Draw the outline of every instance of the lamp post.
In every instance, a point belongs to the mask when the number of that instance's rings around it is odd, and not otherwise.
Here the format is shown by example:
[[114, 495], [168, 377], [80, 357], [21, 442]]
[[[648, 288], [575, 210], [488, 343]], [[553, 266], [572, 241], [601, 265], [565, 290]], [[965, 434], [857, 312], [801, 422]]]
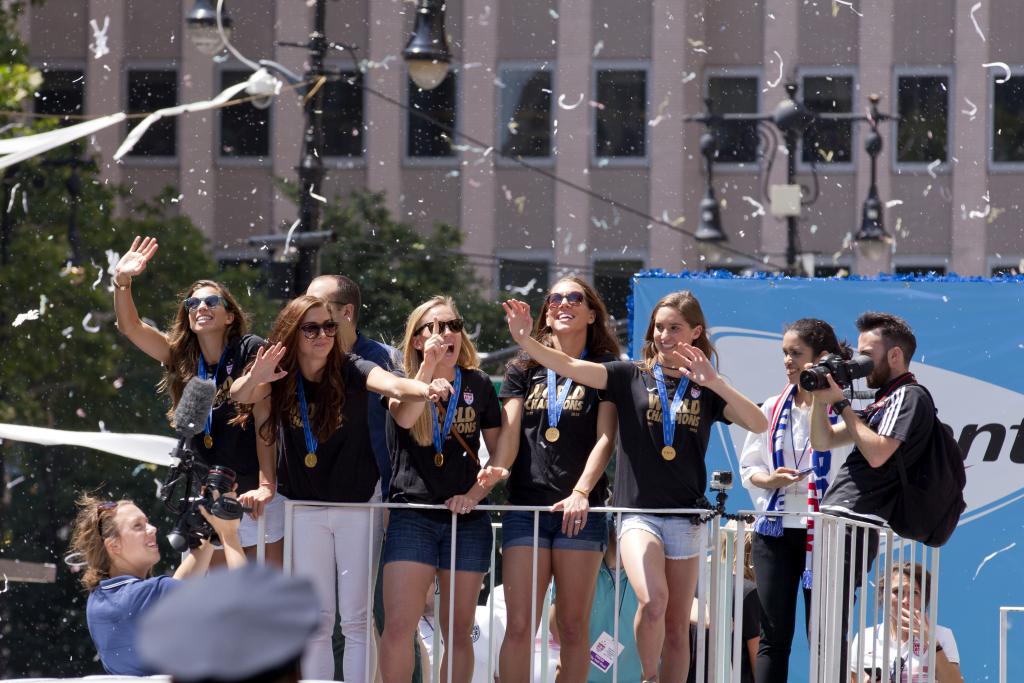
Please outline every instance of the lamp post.
[[[772, 114], [718, 114], [713, 112], [713, 101], [705, 99], [705, 114], [685, 118], [703, 124], [709, 129], [701, 139], [701, 153], [705, 156], [707, 168], [707, 188], [701, 204], [701, 223], [694, 237], [705, 248], [728, 240], [721, 228], [718, 203], [713, 193], [711, 166], [718, 149], [704, 138], [713, 135], [717, 126], [726, 121], [750, 121], [759, 126], [773, 125], [782, 135], [782, 142], [786, 149], [786, 185], [772, 186], [769, 198], [774, 214], [786, 217], [786, 273], [790, 275], [804, 274], [798, 266], [799, 246], [798, 222], [802, 206], [816, 202], [818, 192], [816, 176], [813, 190], [808, 198], [803, 198], [803, 189], [796, 181], [797, 170], [796, 159], [799, 140], [809, 138], [808, 132], [818, 120], [867, 122], [872, 129], [864, 147], [871, 158], [871, 185], [863, 209], [862, 224], [855, 241], [865, 256], [879, 245], [883, 248], [889, 239], [882, 222], [882, 207], [875, 182], [877, 157], [882, 148], [882, 139], [878, 129], [878, 122], [897, 118], [878, 110], [879, 96], [870, 96], [871, 110], [870, 115], [818, 113], [811, 111], [797, 98], [798, 86], [793, 81], [784, 85], [788, 97], [778, 104]], [[775, 142], [763, 153], [768, 159], [768, 169], [777, 146]], [[770, 142], [777, 141], [774, 131], [765, 129]], [[708, 226], [705, 230], [706, 215]]]
[[[289, 241], [286, 235], [252, 236], [249, 244], [293, 246], [298, 254], [287, 288], [292, 296], [302, 294], [319, 271], [319, 250], [325, 242], [334, 239], [333, 231], [319, 231], [322, 215], [321, 188], [325, 173], [322, 157], [324, 142], [323, 114], [324, 100], [324, 79], [340, 75], [325, 69], [326, 54], [333, 49], [347, 51], [353, 59], [351, 46], [327, 40], [325, 33], [326, 15], [326, 0], [315, 0], [313, 26], [306, 42], [276, 41], [275, 45], [305, 49], [309, 55], [308, 68], [301, 79], [281, 65], [269, 60], [261, 60], [255, 65], [242, 57], [231, 47], [227, 32], [233, 23], [221, 0], [196, 0], [186, 19], [190, 35], [197, 48], [209, 54], [217, 52], [226, 46], [245, 63], [267, 69], [296, 87], [295, 91], [303, 100], [305, 118], [302, 153], [297, 170], [299, 189], [299, 214], [294, 236]], [[443, 2], [419, 0], [414, 33], [404, 53], [410, 64], [410, 74], [421, 87], [434, 87], [444, 80], [450, 59], [444, 28]]]

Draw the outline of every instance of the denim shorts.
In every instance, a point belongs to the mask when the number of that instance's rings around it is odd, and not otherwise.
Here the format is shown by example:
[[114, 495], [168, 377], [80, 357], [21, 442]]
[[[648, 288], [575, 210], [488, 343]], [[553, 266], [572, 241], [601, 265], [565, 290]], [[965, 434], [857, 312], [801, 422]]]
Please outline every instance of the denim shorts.
[[[273, 543], [281, 540], [284, 536], [284, 515], [286, 498], [278, 492], [269, 504], [265, 505], [263, 514], [266, 518], [265, 543]], [[242, 547], [249, 547], [258, 545], [258, 520], [253, 520], [247, 512], [241, 520], [239, 528], [239, 536]]]
[[[540, 512], [538, 527], [538, 548], [594, 551], [603, 552], [607, 546], [608, 532], [606, 513], [588, 513], [586, 523], [578, 532], [576, 536], [570, 537], [561, 531], [563, 513]], [[521, 546], [532, 547], [534, 532], [534, 513], [527, 511], [509, 511], [504, 513], [502, 523], [502, 548]]]
[[[408, 561], [425, 564], [444, 570], [450, 569], [452, 523], [450, 513], [438, 511], [425, 511], [406, 509], [392, 509], [384, 541], [383, 562]], [[490, 567], [493, 538], [489, 515], [485, 513], [476, 515], [458, 517], [456, 543], [456, 571], [487, 572]]]
[[656, 515], [634, 513], [632, 514], [623, 514], [618, 534], [620, 541], [627, 532], [634, 530], [642, 530], [654, 535], [663, 545], [666, 559], [675, 560], [692, 559], [700, 554], [702, 539], [706, 532], [705, 524], [693, 524], [689, 516], [678, 516]]

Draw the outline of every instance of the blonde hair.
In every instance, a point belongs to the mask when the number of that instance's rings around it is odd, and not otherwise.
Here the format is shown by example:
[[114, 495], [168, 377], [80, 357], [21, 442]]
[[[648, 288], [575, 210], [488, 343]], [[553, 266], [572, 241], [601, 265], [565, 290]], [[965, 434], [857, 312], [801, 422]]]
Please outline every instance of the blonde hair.
[[[415, 377], [422, 363], [423, 354], [421, 349], [416, 349], [413, 342], [421, 327], [421, 321], [430, 309], [436, 306], [447, 306], [457, 318], [461, 318], [453, 298], [446, 295], [435, 295], [418, 306], [409, 314], [401, 346], [403, 354], [403, 365], [406, 376], [410, 378]], [[422, 446], [430, 446], [433, 442], [433, 424], [432, 412], [426, 408], [409, 431], [416, 443]], [[474, 370], [479, 368], [479, 359], [475, 346], [464, 329], [460, 332], [461, 342], [457, 365], [464, 370]], [[454, 401], [450, 405], [455, 406]]]
[[79, 555], [85, 564], [85, 569], [80, 580], [86, 591], [90, 593], [97, 588], [101, 581], [110, 577], [111, 567], [111, 559], [105, 544], [106, 539], [119, 538], [119, 530], [114, 520], [117, 510], [124, 505], [134, 504], [132, 500], [123, 499], [115, 502], [110, 507], [110, 502], [104, 501], [87, 493], [80, 496], [76, 503], [79, 509], [75, 521], [70, 545], [73, 553]]
[[658, 310], [666, 307], [677, 311], [691, 327], [701, 326], [701, 332], [697, 339], [691, 345], [701, 350], [708, 359], [716, 366], [718, 365], [718, 354], [708, 335], [708, 327], [704, 313], [698, 300], [693, 293], [688, 290], [680, 290], [666, 295], [659, 300], [652, 311], [642, 347], [642, 358], [638, 365], [651, 372], [657, 360], [657, 352], [654, 342], [654, 332], [655, 320]]

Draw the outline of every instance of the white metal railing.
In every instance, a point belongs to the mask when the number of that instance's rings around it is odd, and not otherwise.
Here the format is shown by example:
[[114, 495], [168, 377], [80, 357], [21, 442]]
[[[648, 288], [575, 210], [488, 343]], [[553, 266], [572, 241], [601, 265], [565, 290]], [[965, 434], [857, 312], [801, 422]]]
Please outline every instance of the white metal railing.
[[[887, 579], [895, 567], [909, 561], [911, 576], [918, 565], [931, 571], [928, 601], [929, 633], [937, 633], [939, 551], [900, 539], [889, 528], [818, 513], [794, 512], [775, 514], [815, 519], [814, 586], [811, 603], [809, 682], [833, 682], [851, 635], [859, 633], [857, 652], [850, 652], [844, 680], [848, 680], [853, 661], [860, 671], [868, 636], [878, 670], [889, 671], [893, 641], [901, 644], [904, 632], [897, 618], [895, 638], [891, 638], [889, 628], [882, 628], [882, 655], [875, 650], [871, 626], [891, 623], [890, 605]], [[623, 514], [700, 515], [709, 532], [702, 535], [701, 559], [696, 600], [699, 619], [692, 656], [696, 659], [696, 680], [717, 683], [740, 683], [741, 658], [748, 655], [742, 639], [743, 605], [743, 573], [734, 560], [745, 556], [748, 530], [755, 513], [745, 512], [736, 515], [736, 529], [725, 528], [719, 516], [706, 509], [672, 509], [650, 510], [614, 507], [594, 507], [590, 511], [611, 513], [619, 529]], [[284, 569], [291, 572], [294, 512], [300, 507], [340, 507], [366, 510], [369, 533], [366, 554], [368, 567], [367, 614], [373, 615], [374, 582], [377, 576], [374, 526], [381, 516], [374, 513], [381, 508], [445, 510], [445, 506], [390, 503], [330, 503], [319, 501], [288, 500], [285, 504]], [[492, 543], [488, 621], [487, 683], [493, 681], [500, 642], [490, 636], [495, 633], [495, 568], [498, 544]], [[532, 577], [537, 577], [539, 519], [546, 506], [479, 505], [476, 509], [491, 512], [533, 512], [534, 518]], [[541, 619], [541, 671], [535, 669], [536, 652], [530, 656], [530, 680], [547, 682], [553, 679], [547, 663], [548, 622], [546, 617]], [[620, 643], [620, 599], [623, 576], [620, 552], [617, 548], [614, 576], [613, 642]], [[439, 683], [441, 643], [440, 629], [434, 629], [431, 682]], [[455, 567], [459, 515], [453, 514], [450, 566]], [[928, 683], [934, 683], [935, 661], [935, 637], [928, 646]], [[531, 623], [537, 623], [538, 610], [546, 616], [546, 605], [537, 605], [536, 590], [531, 591]], [[878, 561], [870, 565], [866, 551], [872, 543], [872, 534], [879, 538]], [[260, 519], [258, 557], [264, 561], [264, 519]], [[853, 571], [843, 571], [846, 553], [859, 560]], [[454, 626], [454, 599], [447, 615], [449, 634]], [[618, 682], [618, 657], [612, 659], [612, 682]], [[367, 620], [367, 643], [374, 637], [372, 615]], [[910, 656], [907, 680], [914, 680], [915, 658]], [[372, 673], [375, 669], [367, 647], [365, 670]], [[454, 570], [449, 576], [449, 592], [454, 595]], [[896, 605], [902, 602], [902, 581], [897, 588]], [[439, 599], [435, 596], [435, 619], [439, 619]], [[855, 585], [860, 585], [861, 598], [855, 602]], [[452, 683], [452, 670], [449, 666], [447, 683]], [[844, 600], [848, 619], [843, 623]]]
[[1024, 613], [1024, 607], [1005, 606], [1001, 606], [999, 612], [999, 683], [1007, 683], [1007, 633], [1009, 626], [1009, 613]]

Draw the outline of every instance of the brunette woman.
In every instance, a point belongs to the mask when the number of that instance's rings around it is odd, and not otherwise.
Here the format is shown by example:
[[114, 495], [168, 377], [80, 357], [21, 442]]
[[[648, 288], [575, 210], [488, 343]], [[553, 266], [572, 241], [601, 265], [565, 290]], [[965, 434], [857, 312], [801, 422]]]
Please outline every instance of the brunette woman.
[[[716, 355], [707, 333], [707, 324], [699, 302], [688, 290], [665, 295], [653, 308], [639, 362], [615, 361], [601, 364], [575, 358], [542, 344], [528, 335], [532, 322], [528, 305], [513, 299], [504, 305], [513, 339], [533, 358], [563, 377], [605, 392], [617, 408], [621, 453], [613, 499], [614, 506], [637, 508], [694, 508], [703, 497], [708, 482], [704, 459], [713, 421], [729, 421], [755, 432], [765, 431], [768, 422], [755, 404], [722, 379], [711, 360]], [[636, 513], [623, 515], [619, 536], [623, 565], [640, 604], [633, 624], [645, 681], [682, 682], [686, 677], [690, 656], [688, 630], [690, 609], [696, 587], [703, 526], [686, 517]]]
[[[393, 502], [447, 505], [448, 510], [392, 509], [383, 550], [385, 626], [381, 641], [381, 671], [384, 683], [408, 683], [415, 667], [411, 645], [422, 610], [424, 595], [437, 574], [441, 592], [440, 623], [445, 646], [441, 680], [447, 680], [447, 667], [452, 666], [452, 682], [469, 683], [473, 672], [473, 646], [471, 637], [478, 594], [490, 562], [492, 535], [488, 513], [473, 510], [487, 492], [477, 481], [481, 436], [491, 454], [496, 450], [502, 417], [497, 396], [488, 375], [480, 370], [477, 354], [451, 297], [435, 296], [415, 308], [408, 318], [402, 348], [406, 375], [425, 381], [443, 379], [453, 387], [450, 400], [435, 407], [403, 400], [390, 400], [389, 441], [392, 445], [393, 468], [389, 499]], [[455, 567], [450, 566], [454, 513], [457, 517]], [[449, 608], [452, 612], [453, 626], [449, 630]], [[454, 595], [450, 589], [454, 569]]]
[[[556, 612], [561, 651], [556, 680], [585, 683], [590, 666], [588, 624], [595, 587], [608, 532], [605, 513], [589, 513], [590, 506], [603, 506], [607, 497], [606, 469], [615, 443], [616, 418], [615, 405], [591, 388], [561, 377], [524, 355], [508, 364], [501, 391], [503, 420], [497, 453], [480, 479], [489, 486], [498, 477], [508, 476], [509, 504], [550, 507], [550, 512], [539, 513], [539, 535], [537, 539], [537, 576], [533, 578], [534, 512], [506, 512], [503, 516], [502, 550], [503, 576], [508, 619], [499, 664], [503, 683], [528, 682], [534, 634], [542, 616], [544, 593], [553, 575], [556, 586]], [[574, 358], [585, 358], [597, 363], [616, 360], [621, 350], [609, 326], [606, 307], [591, 285], [576, 276], [560, 279], [547, 294], [545, 314], [539, 317], [531, 336], [540, 343]]]
[[226, 466], [235, 471], [240, 503], [253, 511], [242, 520], [239, 535], [248, 555], [254, 559], [257, 545], [257, 521], [261, 514], [267, 514], [266, 540], [268, 560], [280, 566], [283, 534], [283, 501], [275, 499], [276, 478], [272, 451], [258, 454], [254, 429], [232, 424], [237, 410], [229, 395], [232, 382], [241, 376], [263, 340], [247, 332], [248, 322], [245, 314], [225, 285], [209, 280], [196, 281], [180, 294], [178, 306], [169, 331], [164, 333], [141, 321], [132, 296], [133, 278], [141, 275], [158, 250], [157, 239], [136, 237], [130, 249], [119, 259], [114, 272], [114, 302], [118, 329], [138, 348], [165, 367], [165, 375], [158, 389], [171, 398], [170, 419], [188, 381], [196, 376], [215, 380], [217, 393], [203, 432], [192, 438], [192, 449], [206, 465]]
[[[241, 420], [254, 419], [260, 440], [276, 447], [278, 455], [278, 483], [283, 496], [306, 501], [365, 503], [372, 499], [379, 475], [370, 440], [367, 412], [370, 391], [417, 404], [444, 393], [445, 382], [435, 382], [436, 391], [421, 381], [399, 378], [370, 362], [344, 352], [326, 300], [306, 295], [294, 299], [279, 313], [270, 337], [275, 345], [259, 351], [247, 375], [234, 384], [233, 397], [244, 405]], [[373, 680], [375, 659], [373, 639], [367, 639], [367, 591], [372, 591], [375, 561], [368, 562], [367, 553], [376, 554], [374, 520], [381, 518], [360, 508], [302, 506], [295, 511], [293, 523], [293, 567], [296, 574], [308, 577], [315, 585], [322, 607], [322, 622], [303, 655], [302, 668], [305, 678], [326, 680], [334, 678], [335, 666], [331, 637], [338, 609], [345, 642], [343, 669], [346, 681], [363, 682]]]
[[748, 434], [740, 459], [741, 478], [762, 515], [755, 521], [752, 548], [758, 595], [763, 614], [755, 680], [768, 683], [787, 681], [790, 651], [794, 632], [797, 597], [802, 587], [804, 595], [805, 619], [809, 627], [812, 555], [814, 523], [811, 518], [770, 513], [802, 511], [816, 512], [833, 476], [840, 469], [853, 445], [822, 452], [812, 450], [810, 443], [810, 421], [811, 394], [799, 386], [798, 378], [805, 365], [816, 362], [829, 353], [849, 358], [851, 349], [840, 342], [830, 324], [816, 319], [800, 319], [786, 327], [781, 344], [786, 383], [780, 394], [766, 398], [761, 411], [770, 422], [766, 434]]

